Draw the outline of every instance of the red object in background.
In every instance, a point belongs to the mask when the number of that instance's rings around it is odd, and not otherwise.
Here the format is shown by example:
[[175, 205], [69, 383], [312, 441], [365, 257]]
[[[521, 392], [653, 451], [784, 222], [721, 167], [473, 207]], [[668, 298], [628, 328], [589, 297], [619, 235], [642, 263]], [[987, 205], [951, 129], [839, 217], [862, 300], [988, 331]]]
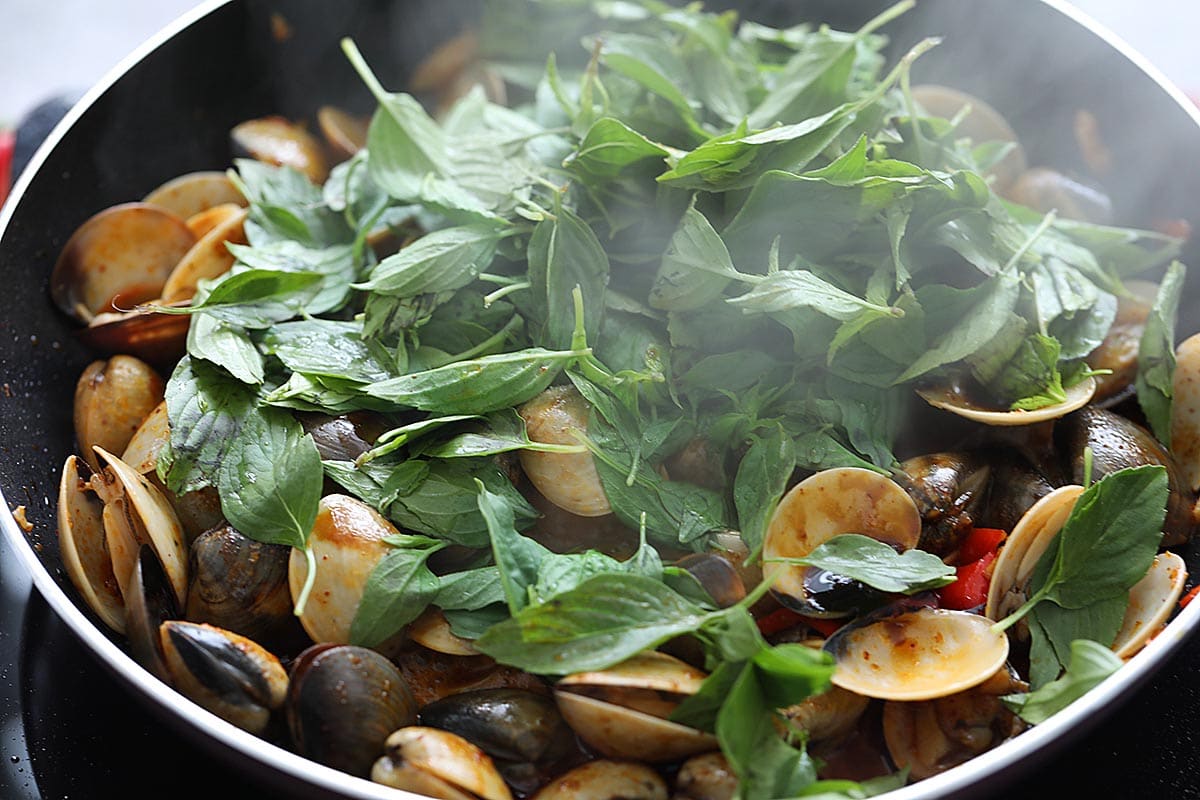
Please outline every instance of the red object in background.
[[0, 205], [4, 202], [8, 194], [12, 178], [11, 171], [15, 145], [15, 132], [6, 130], [0, 130]]
[[989, 553], [994, 553], [1007, 536], [1006, 532], [1000, 529], [988, 528], [974, 528], [965, 538], [958, 551], [957, 558], [957, 564], [967, 564], [977, 561]]
[[819, 619], [805, 616], [786, 608], [780, 608], [756, 620], [760, 633], [767, 637], [803, 623], [827, 637], [831, 635], [844, 624], [846, 620], [834, 619]]

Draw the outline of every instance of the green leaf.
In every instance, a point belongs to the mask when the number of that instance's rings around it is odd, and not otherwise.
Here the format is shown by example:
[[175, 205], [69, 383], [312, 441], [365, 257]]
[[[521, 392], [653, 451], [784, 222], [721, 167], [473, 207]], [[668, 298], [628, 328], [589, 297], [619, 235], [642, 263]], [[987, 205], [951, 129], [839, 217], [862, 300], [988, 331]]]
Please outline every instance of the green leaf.
[[530, 589], [537, 584], [540, 563], [551, 555], [551, 551], [535, 541], [521, 535], [516, 531], [513, 512], [505, 498], [488, 492], [482, 482], [478, 482], [477, 502], [481, 514], [487, 524], [493, 554], [498, 570], [499, 577], [510, 612], [515, 615], [530, 604]]
[[362, 327], [361, 323], [319, 319], [305, 319], [273, 325], [259, 339], [265, 353], [276, 356], [287, 369], [311, 376], [325, 376], [364, 383], [370, 383], [385, 380], [393, 375], [386, 367], [378, 362], [362, 338]]
[[730, 280], [742, 277], [734, 267], [725, 244], [704, 215], [697, 209], [694, 198], [678, 224], [659, 266], [648, 300], [653, 308], [674, 311], [685, 311], [697, 309], [720, 296]]
[[318, 292], [323, 276], [314, 273], [251, 269], [228, 273], [211, 284], [202, 283], [201, 290], [189, 307], [154, 307], [159, 313], [178, 314], [195, 314], [202, 311], [215, 318], [233, 325], [249, 328], [265, 328], [274, 323], [296, 316]]
[[630, 166], [651, 159], [665, 158], [669, 153], [667, 149], [642, 135], [620, 120], [610, 117], [602, 117], [592, 124], [576, 149], [564, 162], [564, 166], [583, 176], [602, 179], [615, 178]]
[[588, 351], [553, 351], [540, 348], [528, 349], [451, 363], [445, 366], [401, 376], [364, 387], [365, 394], [391, 403], [400, 408], [412, 408], [449, 414], [483, 414], [523, 403], [547, 388], [562, 368]]
[[362, 258], [357, 254], [353, 243], [335, 244], [324, 247], [308, 247], [293, 240], [279, 240], [250, 247], [233, 244], [227, 245], [236, 257], [239, 265], [257, 270], [320, 275], [323, 280], [314, 295], [306, 301], [303, 311], [311, 315], [321, 314], [341, 308], [351, 296], [351, 283], [357, 278]]
[[1160, 286], [1139, 344], [1136, 384], [1138, 402], [1156, 436], [1166, 447], [1170, 447], [1170, 423], [1175, 363], [1175, 326], [1179, 303], [1184, 289], [1186, 270], [1180, 262], [1173, 262], [1167, 271]]
[[246, 233], [255, 247], [283, 240], [294, 240], [304, 246], [318, 248], [352, 241], [354, 234], [341, 215], [334, 212], [326, 205], [320, 188], [316, 186], [303, 174], [290, 167], [278, 167], [255, 160], [239, 159], [235, 162], [236, 172], [230, 175], [251, 205]]
[[885, 592], [912, 594], [948, 585], [955, 581], [955, 569], [947, 565], [935, 555], [914, 548], [899, 554], [889, 545], [861, 534], [847, 533], [835, 536], [818, 546], [808, 555], [800, 559], [788, 559], [789, 563], [805, 564], [854, 579]]
[[1035, 691], [1059, 676], [1069, 661], [1071, 643], [1079, 639], [1112, 643], [1121, 627], [1129, 601], [1128, 594], [1096, 601], [1080, 609], [1068, 609], [1048, 600], [1038, 604], [1028, 615], [1031, 632], [1036, 628], [1040, 635], [1034, 638], [1031, 647], [1030, 683]]
[[796, 465], [795, 441], [781, 428], [776, 427], [763, 436], [755, 439], [740, 462], [734, 481], [733, 494], [742, 538], [751, 552], [757, 552], [761, 546], [768, 523], [787, 486]]
[[604, 669], [647, 649], [653, 648], [670, 638], [697, 630], [708, 618], [708, 613], [654, 579], [639, 575], [599, 575], [543, 604], [529, 606], [510, 619], [493, 627], [475, 643], [477, 649], [502, 663], [541, 675], [563, 675], [578, 671]]
[[396, 634], [425, 610], [439, 592], [439, 580], [426, 566], [428, 557], [443, 547], [444, 543], [425, 537], [413, 537], [414, 541], [386, 552], [372, 571], [364, 588], [363, 595], [351, 625], [350, 644], [375, 648]]
[[316, 518], [323, 485], [323, 473], [320, 456], [312, 439], [288, 413], [277, 409], [262, 408], [248, 411], [244, 416], [236, 439], [231, 442], [218, 470], [218, 483], [222, 512], [231, 525], [248, 537], [266, 543], [290, 545], [303, 550]]
[[866, 311], [882, 317], [902, 315], [900, 310], [872, 303], [843, 290], [822, 279], [808, 269], [777, 271], [768, 275], [748, 292], [726, 301], [748, 313], [771, 313], [803, 308], [813, 309], [828, 317], [841, 321], [849, 320]]
[[608, 256], [590, 225], [572, 211], [562, 206], [557, 196], [554, 217], [541, 220], [535, 228], [528, 247], [529, 279], [539, 307], [545, 332], [540, 342], [546, 346], [561, 348], [570, 347], [576, 322], [573, 291], [578, 285], [584, 304], [584, 324], [589, 343], [596, 340], [603, 320], [605, 291], [609, 279], [610, 267]]
[[190, 322], [187, 339], [187, 352], [191, 357], [204, 360], [222, 368], [243, 383], [255, 386], [261, 384], [265, 376], [263, 358], [245, 330], [222, 321], [208, 314], [201, 313], [193, 316]]
[[185, 357], [177, 365], [166, 387], [165, 398], [171, 435], [168, 451], [159, 458], [157, 469], [159, 476], [173, 493], [182, 494], [216, 484], [218, 469], [232, 448], [247, 417], [255, 407], [255, 398], [253, 390], [212, 365]]
[[1083, 639], [1073, 641], [1070, 646], [1071, 655], [1064, 676], [1030, 693], [1008, 695], [1001, 698], [1006, 707], [1031, 724], [1040, 724], [1078, 699], [1119, 669], [1124, 663], [1110, 649], [1094, 641]]
[[355, 288], [388, 296], [407, 297], [455, 290], [471, 282], [492, 263], [498, 243], [506, 234], [494, 224], [480, 222], [465, 226], [446, 228], [429, 233], [381, 261], [374, 269], [365, 283], [357, 284]]
[[448, 574], [441, 577], [432, 604], [444, 610], [475, 611], [497, 603], [502, 604], [506, 601], [497, 566], [488, 566]]

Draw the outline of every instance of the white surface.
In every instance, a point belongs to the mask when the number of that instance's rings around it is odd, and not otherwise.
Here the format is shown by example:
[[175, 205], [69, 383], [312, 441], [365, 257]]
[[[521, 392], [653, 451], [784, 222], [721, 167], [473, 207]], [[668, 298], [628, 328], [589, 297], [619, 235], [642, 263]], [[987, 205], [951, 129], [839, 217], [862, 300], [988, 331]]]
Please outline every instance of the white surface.
[[[56, 90], [85, 90], [133, 48], [194, 4], [197, 0], [0, 0], [0, 126], [12, 125], [40, 101]], [[1195, 43], [1200, 34], [1200, 0], [1077, 0], [1076, 5], [1118, 33], [1144, 53], [1185, 90], [1200, 91], [1200, 50]]]

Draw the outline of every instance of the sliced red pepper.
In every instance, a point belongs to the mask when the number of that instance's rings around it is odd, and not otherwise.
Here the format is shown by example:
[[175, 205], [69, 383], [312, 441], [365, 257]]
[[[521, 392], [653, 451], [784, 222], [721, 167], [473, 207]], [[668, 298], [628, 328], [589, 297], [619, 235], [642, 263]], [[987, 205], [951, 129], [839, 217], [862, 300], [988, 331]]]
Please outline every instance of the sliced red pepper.
[[770, 636], [801, 624], [805, 624], [827, 637], [837, 630], [844, 624], [844, 620], [821, 619], [805, 616], [786, 608], [780, 608], [756, 620], [757, 625], [761, 633], [765, 636]]
[[1194, 600], [1200, 592], [1200, 586], [1196, 586], [1180, 599], [1179, 604], [1180, 608], [1186, 608], [1188, 604]]
[[986, 603], [991, 577], [991, 569], [997, 555], [994, 551], [986, 554], [981, 558], [956, 568], [956, 580], [938, 591], [941, 607], [954, 610], [968, 610]]
[[957, 558], [957, 562], [964, 565], [977, 561], [990, 553], [994, 553], [1004, 541], [1007, 535], [1004, 530], [992, 528], [974, 528], [965, 538], [959, 548]]

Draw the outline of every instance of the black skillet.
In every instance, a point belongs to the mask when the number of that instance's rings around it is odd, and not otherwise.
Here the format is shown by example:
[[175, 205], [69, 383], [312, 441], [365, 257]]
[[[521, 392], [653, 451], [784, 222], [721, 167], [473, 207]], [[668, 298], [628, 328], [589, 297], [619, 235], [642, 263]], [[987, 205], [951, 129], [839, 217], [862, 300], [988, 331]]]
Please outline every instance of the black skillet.
[[[0, 526], [50, 605], [90, 652], [157, 716], [214, 749], [221, 761], [248, 769], [282, 793], [375, 797], [373, 789], [264, 744], [220, 722], [148, 677], [92, 622], [60, 567], [54, 528], [54, 501], [58, 472], [72, 445], [70, 398], [75, 380], [90, 356], [73, 336], [71, 323], [51, 307], [46, 281], [57, 252], [75, 227], [98, 209], [138, 197], [170, 177], [195, 169], [221, 168], [231, 160], [226, 133], [238, 121], [271, 113], [306, 119], [325, 101], [362, 111], [371, 103], [338, 50], [338, 37], [351, 34], [388, 85], [402, 87], [405, 76], [427, 52], [477, 11], [476, 2], [323, 2], [319, 0], [243, 0], [206, 5], [147, 49], [109, 86], [91, 92], [59, 128], [19, 183], [0, 223], [0, 268], [8, 310], [0, 314], [0, 485], [9, 508], [24, 504], [34, 529], [26, 536], [5, 515]], [[1096, 115], [1115, 166], [1104, 181], [1115, 201], [1115, 218], [1132, 226], [1179, 218], [1200, 225], [1193, 199], [1200, 194], [1200, 127], [1178, 92], [1165, 89], [1137, 63], [1055, 4], [1036, 0], [925, 0], [889, 28], [895, 54], [930, 33], [948, 40], [917, 63], [916, 79], [953, 85], [985, 98], [1013, 122], [1034, 161], [1070, 171], [1083, 168], [1072, 135], [1073, 114], [1082, 107]], [[903, 797], [980, 796], [1018, 764], [1029, 765], [1104, 716], [1116, 701], [1128, 698], [1200, 618], [1189, 611], [1156, 644], [1157, 655], [1143, 657], [1069, 713], [951, 774], [904, 790]], [[876, 2], [759, 2], [734, 3], [749, 17], [771, 22], [817, 19], [851, 29], [885, 6]], [[1184, 301], [1180, 332], [1200, 328], [1200, 303]], [[1188, 297], [1200, 298], [1200, 273], [1192, 272]], [[290, 36], [274, 36], [278, 14], [287, 20]], [[1190, 244], [1184, 260], [1200, 265], [1200, 246]], [[1174, 789], [1182, 797], [1196, 785], [1186, 781]], [[1195, 573], [1200, 559], [1188, 558]]]

